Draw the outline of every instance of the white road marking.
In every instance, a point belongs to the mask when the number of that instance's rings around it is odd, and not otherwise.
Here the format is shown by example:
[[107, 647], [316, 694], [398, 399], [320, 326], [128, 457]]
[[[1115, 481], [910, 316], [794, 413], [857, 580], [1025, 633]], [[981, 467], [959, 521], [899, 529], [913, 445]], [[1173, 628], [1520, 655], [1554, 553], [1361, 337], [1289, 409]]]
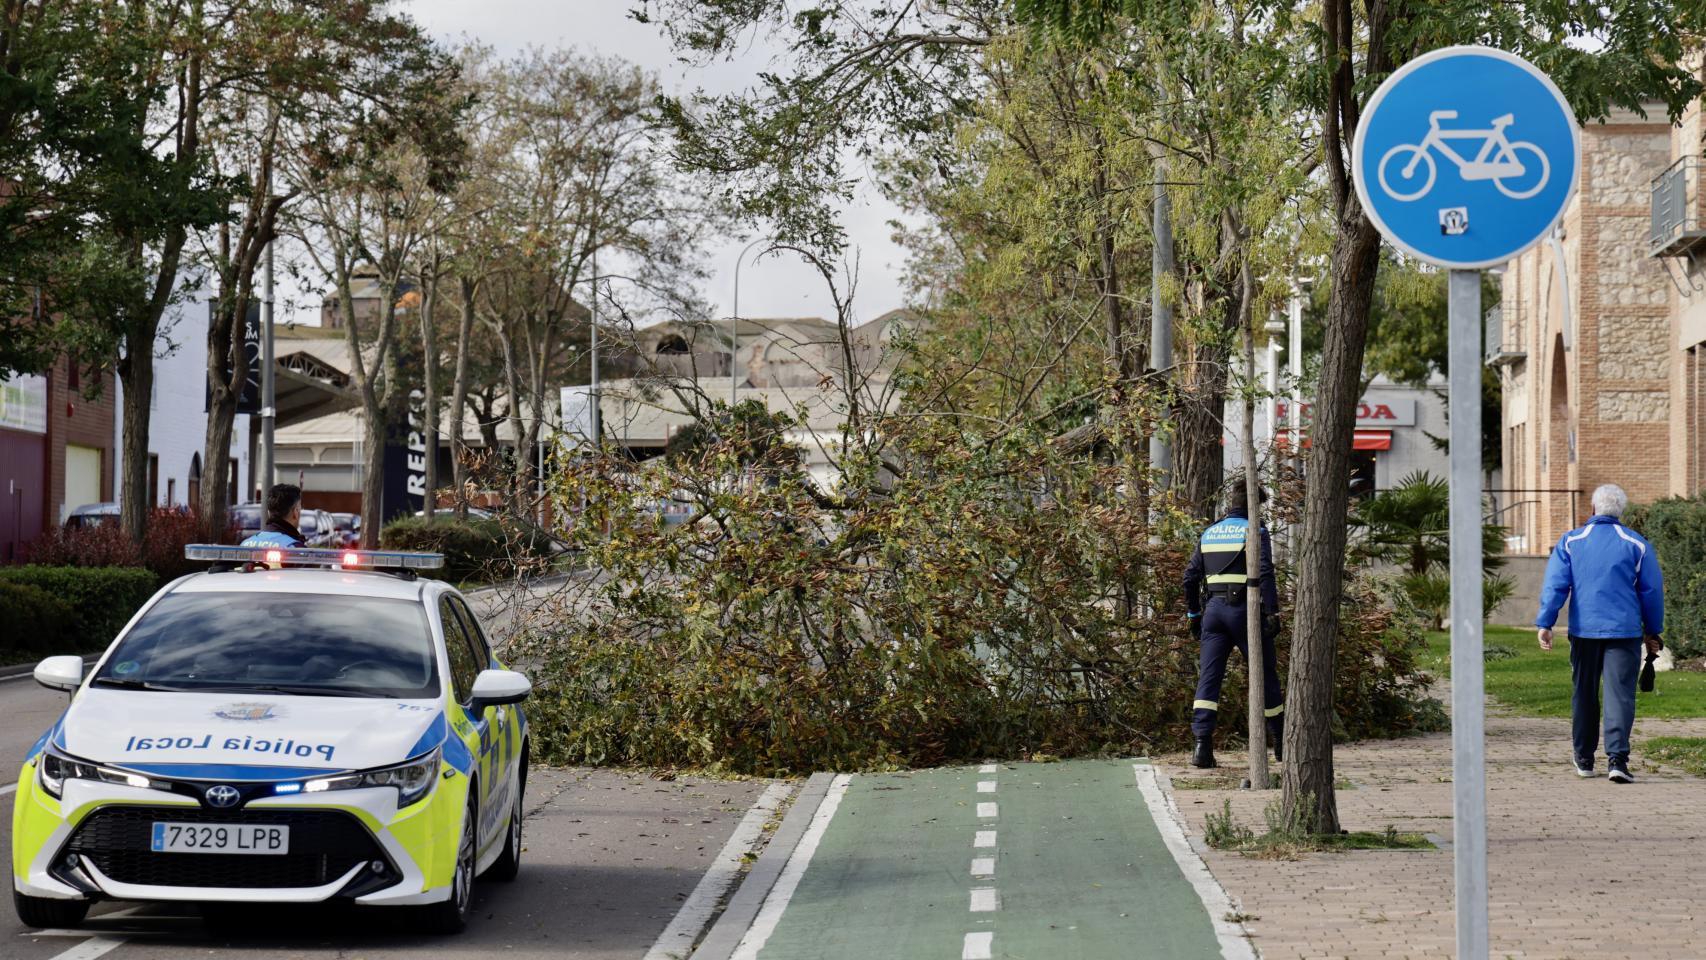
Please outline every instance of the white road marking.
[[995, 773], [999, 770], [997, 764], [990, 763], [980, 766], [978, 773]]
[[746, 813], [669, 925], [646, 954], [643, 960], [669, 960], [687, 956], [714, 915], [724, 896], [740, 875], [744, 860], [762, 834], [765, 823], [792, 789], [790, 784], [776, 783], [766, 789]]
[[0, 797], [10, 793], [11, 793], [17, 789], [18, 785], [17, 783], [12, 783], [4, 786], [0, 786]]
[[991, 830], [985, 831], [977, 831], [974, 840], [974, 848], [994, 848], [996, 845], [997, 831]]
[[813, 856], [851, 781], [851, 775], [841, 774], [835, 777], [808, 827], [765, 901], [753, 923], [733, 953], [731, 960], [755, 960], [773, 933]]
[[97, 936], [54, 956], [49, 960], [96, 960], [125, 943], [126, 939]]
[[995, 802], [981, 802], [977, 804], [977, 816], [981, 818], [998, 818], [998, 804]]
[[990, 877], [994, 875], [995, 869], [995, 857], [981, 857], [971, 860], [970, 872], [973, 877]]
[[1161, 785], [1158, 772], [1152, 765], [1133, 764], [1138, 787], [1167, 848], [1184, 876], [1192, 885], [1206, 909], [1219, 942], [1224, 960], [1256, 960], [1257, 956], [1243, 926], [1225, 918], [1236, 913], [1236, 909], [1226, 892], [1210, 872], [1202, 859], [1192, 848], [1182, 826], [1182, 819], [1171, 796]]
[[970, 912], [993, 912], [999, 910], [999, 894], [995, 888], [975, 888], [970, 891]]
[[961, 960], [992, 960], [992, 946], [993, 932], [970, 932], [965, 935]]
[[996, 781], [981, 781], [977, 783], [977, 792], [982, 793], [996, 793], [997, 785]]

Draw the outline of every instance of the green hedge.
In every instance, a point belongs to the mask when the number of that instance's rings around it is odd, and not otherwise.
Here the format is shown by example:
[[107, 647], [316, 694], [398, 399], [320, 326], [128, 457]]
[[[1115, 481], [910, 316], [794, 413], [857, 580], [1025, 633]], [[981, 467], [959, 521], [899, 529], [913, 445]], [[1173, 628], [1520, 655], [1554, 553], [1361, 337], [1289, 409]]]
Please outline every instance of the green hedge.
[[70, 606], [39, 587], [0, 580], [0, 622], [5, 626], [0, 632], [0, 659], [8, 652], [21, 659], [29, 653], [46, 655], [57, 652], [56, 644], [71, 632], [74, 614]]
[[441, 515], [429, 520], [418, 517], [399, 519], [384, 526], [380, 538], [381, 548], [437, 552], [445, 555], [445, 567], [430, 574], [453, 582], [492, 581], [510, 578], [525, 570], [541, 571], [549, 564], [549, 539], [540, 531], [512, 520], [481, 520], [459, 521], [452, 515]]
[[1665, 640], [1678, 657], [1692, 658], [1706, 656], [1706, 500], [1671, 498], [1629, 509], [1623, 521], [1649, 539], [1657, 550], [1665, 585]]
[[[62, 567], [30, 565], [0, 568], [0, 586], [31, 588], [24, 591], [9, 590], [0, 595], [0, 624], [6, 624], [5, 637], [0, 640], [0, 646], [20, 651], [59, 654], [96, 652], [104, 649], [137, 611], [160, 587], [156, 576], [146, 569], [125, 567]], [[38, 591], [65, 608], [66, 617], [53, 633], [34, 634], [11, 628], [22, 616], [52, 617], [32, 596]]]

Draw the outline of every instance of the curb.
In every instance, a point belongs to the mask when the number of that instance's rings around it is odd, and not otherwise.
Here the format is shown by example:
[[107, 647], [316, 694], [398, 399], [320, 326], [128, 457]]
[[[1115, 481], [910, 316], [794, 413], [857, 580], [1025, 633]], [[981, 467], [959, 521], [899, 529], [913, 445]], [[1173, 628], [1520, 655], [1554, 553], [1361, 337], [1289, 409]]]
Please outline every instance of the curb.
[[750, 927], [807, 829], [830, 788], [834, 775], [829, 773], [817, 773], [812, 775], [801, 789], [794, 803], [768, 845], [742, 881], [726, 907], [691, 956], [695, 960], [729, 960]]

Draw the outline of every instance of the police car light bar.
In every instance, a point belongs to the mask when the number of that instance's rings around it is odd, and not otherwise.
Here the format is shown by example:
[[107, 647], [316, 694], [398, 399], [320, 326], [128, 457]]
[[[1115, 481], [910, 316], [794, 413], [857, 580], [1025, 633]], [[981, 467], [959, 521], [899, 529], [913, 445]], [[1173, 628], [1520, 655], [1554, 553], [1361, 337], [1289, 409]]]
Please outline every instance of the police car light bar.
[[345, 550], [336, 549], [227, 546], [214, 544], [190, 544], [185, 546], [185, 558], [191, 560], [234, 563], [283, 564], [300, 567], [334, 567], [382, 570], [395, 569], [419, 570], [443, 568], [443, 554], [422, 552]]

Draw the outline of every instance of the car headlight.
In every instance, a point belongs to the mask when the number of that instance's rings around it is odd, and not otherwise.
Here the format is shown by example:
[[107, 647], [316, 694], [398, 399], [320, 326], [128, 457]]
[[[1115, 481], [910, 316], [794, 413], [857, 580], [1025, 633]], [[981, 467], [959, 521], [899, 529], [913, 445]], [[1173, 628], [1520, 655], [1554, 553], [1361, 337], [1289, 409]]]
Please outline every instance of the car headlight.
[[147, 789], [165, 789], [162, 785], [138, 773], [99, 765], [49, 749], [41, 754], [37, 769], [39, 783], [47, 794], [56, 799], [61, 798], [65, 780], [78, 779], [118, 784]]
[[334, 790], [392, 786], [398, 789], [398, 808], [410, 806], [425, 797], [437, 782], [443, 748], [435, 748], [428, 753], [393, 766], [306, 781], [302, 792], [312, 793]]

